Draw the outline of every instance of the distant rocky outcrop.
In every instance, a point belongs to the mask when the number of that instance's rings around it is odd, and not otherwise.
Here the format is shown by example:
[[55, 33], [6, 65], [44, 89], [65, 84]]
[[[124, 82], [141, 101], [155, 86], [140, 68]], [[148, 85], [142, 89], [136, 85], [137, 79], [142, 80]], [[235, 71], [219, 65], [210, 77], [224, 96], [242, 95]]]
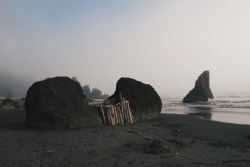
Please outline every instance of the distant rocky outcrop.
[[83, 93], [87, 98], [88, 99], [105, 99], [109, 97], [109, 95], [105, 94], [103, 95], [101, 91], [99, 89], [95, 88], [91, 89], [93, 90], [91, 92], [90, 89], [89, 85], [86, 85], [82, 87]]
[[198, 78], [195, 83], [195, 87], [184, 97], [183, 102], [184, 103], [190, 103], [200, 101], [208, 101], [209, 97], [211, 99], [213, 99], [213, 95], [211, 89], [210, 90], [209, 75], [210, 77], [209, 71], [204, 71]]
[[132, 113], [136, 121], [142, 121], [159, 118], [160, 113], [162, 108], [162, 104], [161, 99], [157, 93], [152, 86], [130, 78], [120, 78], [117, 83], [116, 86], [116, 90], [114, 94], [107, 99], [112, 100], [114, 100], [117, 104], [120, 100], [120, 92], [124, 98], [129, 101]]
[[91, 91], [89, 85], [86, 85], [82, 87], [83, 93], [88, 99], [90, 99], [91, 93]]
[[108, 94], [104, 94], [103, 93], [102, 98], [105, 99], [109, 98], [109, 95]]
[[20, 106], [18, 102], [13, 100], [9, 98], [7, 98], [3, 101], [2, 102], [0, 106], [2, 108], [11, 108], [9, 109], [14, 108], [19, 108]]
[[102, 93], [99, 89], [93, 88], [91, 94], [91, 98], [94, 99], [102, 98]]
[[91, 106], [89, 106], [85, 96], [84, 97], [80, 84], [67, 77], [54, 77], [56, 78], [51, 78], [41, 81], [34, 83], [29, 89], [26, 96], [25, 106], [26, 114], [26, 121], [28, 126], [34, 128], [76, 128], [94, 126], [102, 125], [102, 120], [97, 110]]

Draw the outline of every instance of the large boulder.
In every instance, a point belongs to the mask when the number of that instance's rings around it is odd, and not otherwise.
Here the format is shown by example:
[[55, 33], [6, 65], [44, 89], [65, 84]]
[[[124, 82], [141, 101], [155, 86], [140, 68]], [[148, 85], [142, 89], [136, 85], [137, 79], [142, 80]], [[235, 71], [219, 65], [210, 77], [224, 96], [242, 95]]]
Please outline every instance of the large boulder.
[[142, 121], [159, 118], [160, 113], [162, 108], [162, 104], [161, 99], [157, 93], [152, 86], [130, 78], [120, 78], [117, 83], [116, 86], [116, 90], [114, 94], [107, 99], [113, 99], [117, 104], [120, 100], [120, 93], [125, 99], [129, 101], [132, 113], [135, 118], [136, 121]]
[[28, 126], [34, 128], [76, 128], [94, 126], [103, 125], [102, 120], [99, 114], [98, 110], [89, 105], [84, 95], [79, 83], [67, 77], [54, 77], [56, 78], [51, 78], [41, 81], [34, 83], [29, 89], [26, 96], [25, 106], [26, 114], [26, 121]]
[[198, 78], [195, 83], [195, 87], [184, 97], [183, 102], [184, 103], [190, 103], [200, 101], [208, 101], [209, 97], [211, 99], [213, 99], [213, 95], [211, 89], [210, 90], [209, 75], [209, 71], [204, 71]]

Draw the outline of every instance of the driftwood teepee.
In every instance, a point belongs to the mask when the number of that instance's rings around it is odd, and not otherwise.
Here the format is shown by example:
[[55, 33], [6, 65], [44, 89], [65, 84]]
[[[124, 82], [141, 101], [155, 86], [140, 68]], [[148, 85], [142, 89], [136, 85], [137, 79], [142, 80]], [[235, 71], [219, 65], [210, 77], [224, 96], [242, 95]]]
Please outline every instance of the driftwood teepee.
[[129, 103], [125, 98], [124, 99], [120, 93], [120, 102], [116, 104], [115, 104], [113, 100], [105, 100], [105, 101], [102, 105], [101, 103], [100, 109], [103, 119], [104, 124], [107, 125], [127, 124], [131, 124], [136, 123], [136, 122], [132, 114]]

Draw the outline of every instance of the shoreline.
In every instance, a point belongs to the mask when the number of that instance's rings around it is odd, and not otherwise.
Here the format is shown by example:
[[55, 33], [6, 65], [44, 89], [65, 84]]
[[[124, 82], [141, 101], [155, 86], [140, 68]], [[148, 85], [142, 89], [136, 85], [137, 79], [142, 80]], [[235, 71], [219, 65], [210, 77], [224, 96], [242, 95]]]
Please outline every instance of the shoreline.
[[[249, 166], [250, 160], [250, 125], [241, 125], [225, 123], [202, 119], [196, 116], [188, 115], [162, 114], [159, 119], [128, 125], [107, 126], [68, 130], [54, 130], [32, 129], [27, 128], [24, 121], [25, 111], [8, 111], [0, 112], [0, 132], [1, 136], [0, 141], [0, 163], [6, 167], [10, 166], [14, 167], [21, 166], [30, 166], [34, 167], [39, 166], [119, 166], [128, 166], [132, 167], [143, 166], [238, 166]], [[11, 116], [17, 118], [9, 119], [5, 119]]]
[[243, 124], [250, 125], [250, 105], [249, 96], [243, 96], [240, 95], [236, 96], [217, 96], [212, 100], [207, 101], [209, 102], [201, 102], [186, 104], [181, 103], [182, 97], [170, 97], [162, 98], [163, 107], [162, 112], [172, 114], [185, 114], [196, 115], [201, 116], [207, 119], [210, 119], [214, 121], [224, 122], [238, 124]]

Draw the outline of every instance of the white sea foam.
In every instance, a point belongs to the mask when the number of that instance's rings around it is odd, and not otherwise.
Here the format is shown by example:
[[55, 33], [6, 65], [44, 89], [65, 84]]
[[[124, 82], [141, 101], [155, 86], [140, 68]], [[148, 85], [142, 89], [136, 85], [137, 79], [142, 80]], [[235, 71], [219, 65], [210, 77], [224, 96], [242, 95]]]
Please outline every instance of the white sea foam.
[[200, 102], [185, 104], [182, 103], [182, 98], [184, 97], [176, 96], [169, 96], [167, 97], [162, 97], [163, 108], [162, 109], [162, 113], [179, 114], [185, 114], [201, 116], [202, 118], [209, 119], [222, 122], [225, 122], [241, 124], [250, 124], [250, 96], [215, 96], [213, 100], [209, 100], [208, 102]]

